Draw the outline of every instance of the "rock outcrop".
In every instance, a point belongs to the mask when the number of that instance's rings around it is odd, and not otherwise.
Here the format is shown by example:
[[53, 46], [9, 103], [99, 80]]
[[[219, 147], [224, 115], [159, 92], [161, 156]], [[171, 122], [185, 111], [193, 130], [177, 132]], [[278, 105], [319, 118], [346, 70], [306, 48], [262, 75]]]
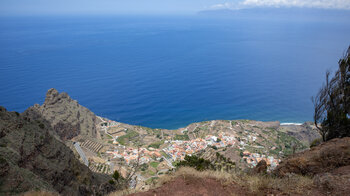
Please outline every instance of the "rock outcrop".
[[[16, 194], [32, 190], [45, 190], [57, 192], [63, 195], [101, 195], [113, 190], [115, 188], [107, 182], [112, 178], [106, 176], [92, 173], [85, 165], [81, 164], [70, 149], [65, 144], [58, 140], [51, 134], [53, 131], [50, 122], [42, 118], [35, 108], [31, 108], [21, 114], [14, 112], [9, 112], [4, 108], [0, 106], [0, 195], [9, 195]], [[48, 98], [48, 103], [53, 103], [54, 99], [58, 102], [60, 102], [56, 95]]]
[[253, 170], [253, 172], [257, 174], [260, 173], [266, 173], [267, 171], [267, 164], [265, 160], [260, 160], [262, 161], [259, 161], [257, 165]]
[[98, 120], [95, 114], [88, 109], [80, 105], [77, 101], [72, 99], [66, 92], [60, 93], [55, 89], [51, 88], [53, 89], [49, 89], [46, 95], [45, 102], [41, 106], [37, 104], [32, 108], [38, 111], [41, 115], [44, 118], [50, 123], [54, 130], [59, 136], [63, 140], [71, 139], [79, 135], [80, 135], [92, 138], [96, 138], [97, 131], [95, 126]]

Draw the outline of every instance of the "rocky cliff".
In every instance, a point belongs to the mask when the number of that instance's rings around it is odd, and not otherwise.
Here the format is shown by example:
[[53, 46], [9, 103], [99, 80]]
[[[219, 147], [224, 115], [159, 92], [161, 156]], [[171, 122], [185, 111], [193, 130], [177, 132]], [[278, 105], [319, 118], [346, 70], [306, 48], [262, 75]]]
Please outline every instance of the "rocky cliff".
[[[72, 151], [63, 143], [50, 134], [54, 132], [50, 122], [41, 117], [36, 108], [30, 108], [22, 114], [15, 112], [9, 112], [4, 108], [0, 106], [0, 195], [10, 195], [20, 193], [31, 190], [47, 190], [57, 192], [63, 195], [102, 195], [114, 189], [108, 182], [110, 177], [102, 175], [93, 174], [86, 166], [82, 164], [75, 157]], [[59, 95], [53, 90], [51, 90], [45, 103], [42, 107], [44, 114], [54, 115], [56, 111], [58, 115], [62, 110], [55, 110], [54, 105], [59, 104], [77, 104], [69, 99], [65, 94]], [[83, 111], [84, 109], [77, 106], [78, 110]], [[57, 125], [59, 122], [57, 119], [55, 131], [57, 131]], [[45, 118], [52, 118], [49, 115]]]
[[80, 105], [77, 101], [72, 99], [66, 92], [60, 93], [55, 89], [51, 88], [53, 89], [49, 89], [46, 95], [45, 102], [41, 106], [37, 104], [32, 108], [38, 112], [38, 113], [50, 123], [54, 130], [59, 136], [63, 140], [71, 139], [79, 135], [88, 137], [95, 138], [97, 133], [95, 124], [98, 120], [92, 111]]

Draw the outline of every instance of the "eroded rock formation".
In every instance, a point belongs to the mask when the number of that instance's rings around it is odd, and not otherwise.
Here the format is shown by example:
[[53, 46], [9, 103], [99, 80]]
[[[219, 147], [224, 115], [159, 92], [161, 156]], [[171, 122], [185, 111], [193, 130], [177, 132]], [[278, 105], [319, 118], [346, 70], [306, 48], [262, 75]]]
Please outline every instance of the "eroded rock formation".
[[59, 136], [63, 140], [71, 139], [76, 136], [80, 135], [92, 138], [95, 138], [97, 133], [95, 124], [98, 120], [95, 114], [88, 109], [80, 105], [77, 101], [72, 99], [66, 92], [60, 93], [55, 89], [51, 88], [53, 89], [49, 89], [46, 95], [45, 102], [41, 106], [37, 104], [32, 108], [38, 111], [41, 115], [44, 118], [50, 123], [54, 130]]

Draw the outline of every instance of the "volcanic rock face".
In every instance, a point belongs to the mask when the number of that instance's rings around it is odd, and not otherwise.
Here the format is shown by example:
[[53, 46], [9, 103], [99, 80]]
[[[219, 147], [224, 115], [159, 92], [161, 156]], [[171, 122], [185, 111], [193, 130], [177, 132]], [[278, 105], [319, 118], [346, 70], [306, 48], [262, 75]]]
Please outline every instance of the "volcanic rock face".
[[80, 135], [92, 138], [96, 138], [96, 126], [95, 126], [97, 119], [95, 115], [91, 111], [84, 107], [78, 104], [76, 100], [71, 99], [67, 93], [60, 93], [55, 89], [49, 89], [46, 95], [45, 103], [41, 106], [35, 104], [34, 109], [36, 110], [50, 123], [54, 130], [59, 136], [63, 140], [71, 139], [76, 136]]
[[102, 194], [114, 189], [107, 183], [110, 177], [94, 174], [74, 156], [73, 152], [61, 142], [51, 135], [52, 129], [49, 122], [39, 116], [41, 115], [32, 107], [22, 114], [14, 112], [7, 112], [5, 108], [0, 107], [0, 195], [9, 195], [24, 192], [30, 190], [43, 189], [60, 193], [63, 195], [92, 195], [97, 193]]

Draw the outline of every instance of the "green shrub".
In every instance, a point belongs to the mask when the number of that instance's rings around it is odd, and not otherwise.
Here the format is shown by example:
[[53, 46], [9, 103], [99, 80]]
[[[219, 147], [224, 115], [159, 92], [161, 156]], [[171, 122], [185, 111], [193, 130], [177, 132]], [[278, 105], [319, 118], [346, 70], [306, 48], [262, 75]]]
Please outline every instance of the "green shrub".
[[45, 125], [42, 123], [40, 123], [39, 126], [42, 130], [43, 129], [45, 128]]
[[319, 137], [318, 139], [313, 140], [310, 145], [310, 148], [317, 146], [322, 143], [321, 137], [320, 139]]
[[146, 171], [148, 168], [149, 167], [148, 164], [144, 163], [141, 165], [140, 166], [140, 170], [142, 171]]
[[110, 181], [109, 179], [109, 183], [112, 185], [116, 184], [115, 183], [115, 181], [111, 179]]
[[216, 146], [208, 145], [208, 147], [213, 148], [211, 149], [217, 150], [217, 147]]
[[118, 171], [116, 170], [115, 170], [112, 176], [117, 182], [121, 176], [120, 175]]
[[211, 164], [211, 162], [202, 158], [200, 158], [194, 155], [190, 156], [186, 155], [183, 161], [181, 161], [175, 166], [179, 168], [180, 167], [187, 166], [192, 167], [199, 171], [201, 171], [209, 169], [214, 168], [214, 165]]
[[160, 163], [158, 162], [151, 162], [150, 165], [151, 166], [155, 168], [157, 168]]

